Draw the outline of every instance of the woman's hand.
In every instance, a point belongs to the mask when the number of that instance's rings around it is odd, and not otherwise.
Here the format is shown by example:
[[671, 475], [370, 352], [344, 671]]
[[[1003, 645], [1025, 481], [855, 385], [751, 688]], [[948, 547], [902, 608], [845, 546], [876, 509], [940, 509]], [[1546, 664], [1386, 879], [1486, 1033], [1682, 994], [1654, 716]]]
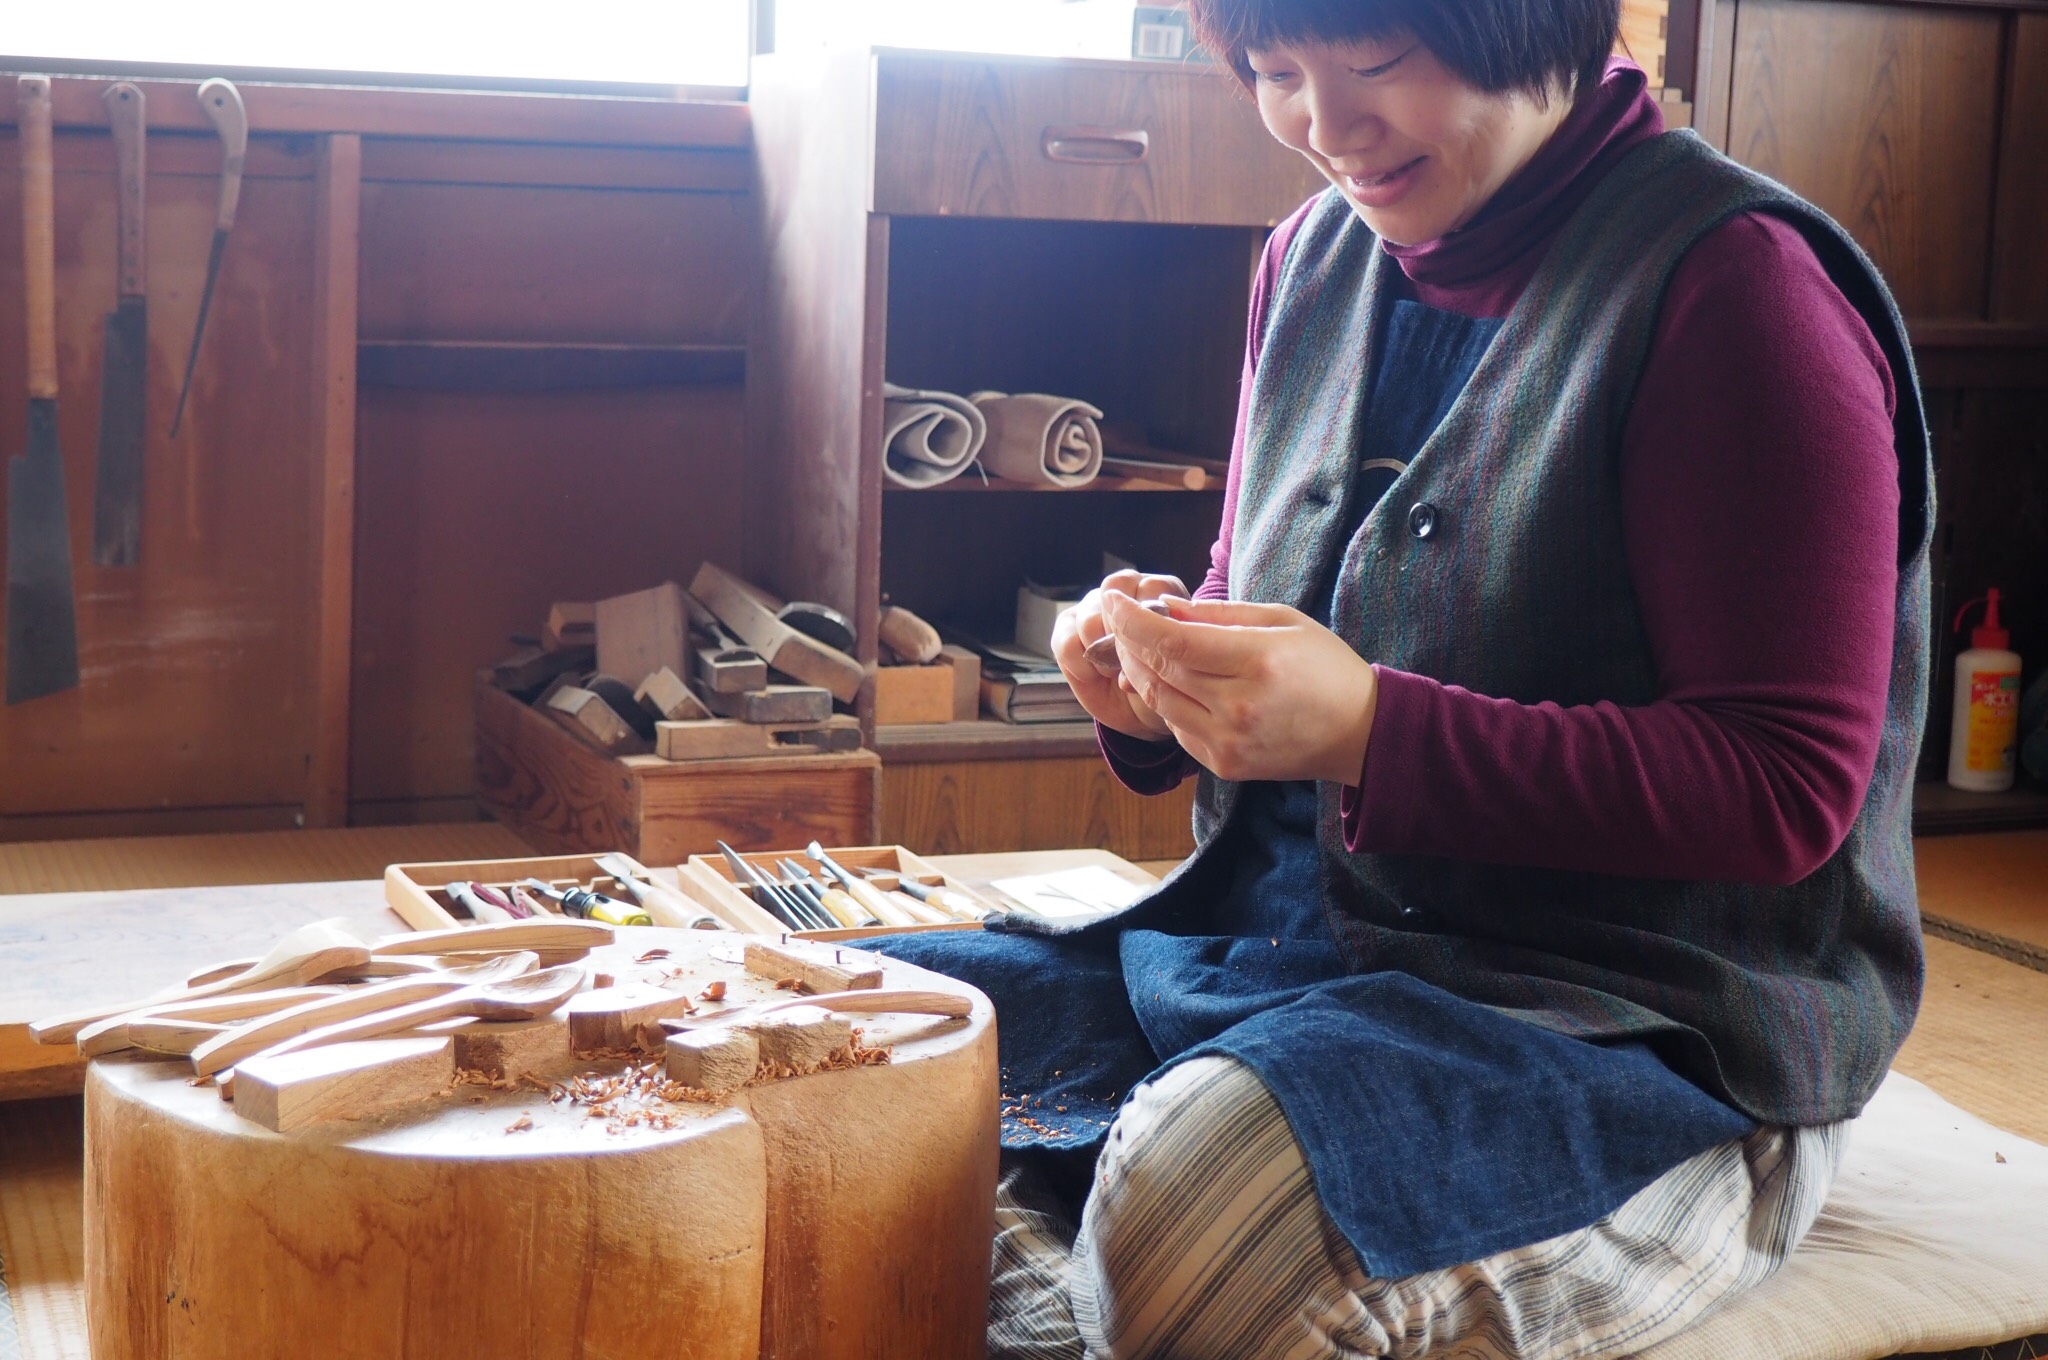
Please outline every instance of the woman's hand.
[[[1105, 578], [1100, 587], [1089, 592], [1077, 606], [1059, 615], [1053, 634], [1054, 657], [1085, 710], [1105, 727], [1144, 740], [1171, 740], [1173, 734], [1158, 715], [1126, 688], [1120, 687], [1114, 673], [1108, 674], [1085, 658], [1086, 648], [1109, 634], [1104, 612], [1105, 601], [1113, 595], [1132, 602], [1189, 595], [1185, 586], [1177, 577], [1122, 571]], [[1133, 612], [1144, 612], [1133, 604]]]
[[1123, 672], [1117, 681], [1136, 711], [1156, 716], [1194, 758], [1219, 777], [1232, 780], [1318, 779], [1349, 785], [1359, 783], [1376, 707], [1377, 681], [1373, 667], [1333, 633], [1295, 609], [1283, 605], [1220, 601], [1176, 601], [1168, 618], [1142, 608], [1125, 592], [1110, 592], [1100, 602], [1101, 622], [1115, 635]]

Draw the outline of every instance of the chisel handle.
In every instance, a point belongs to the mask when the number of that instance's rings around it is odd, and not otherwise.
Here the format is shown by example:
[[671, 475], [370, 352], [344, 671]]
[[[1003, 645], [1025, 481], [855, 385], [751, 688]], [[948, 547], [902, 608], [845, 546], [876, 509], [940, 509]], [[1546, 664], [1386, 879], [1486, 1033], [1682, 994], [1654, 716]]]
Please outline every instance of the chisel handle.
[[198, 100], [205, 115], [214, 126], [223, 145], [224, 157], [219, 201], [215, 226], [217, 233], [232, 230], [237, 209], [247, 149], [248, 125], [246, 110], [239, 92], [231, 81], [216, 77], [203, 82], [198, 89]]
[[58, 394], [58, 378], [55, 319], [53, 128], [50, 80], [44, 75], [19, 76], [17, 104], [21, 162], [27, 347], [27, 391], [31, 399], [55, 400]]
[[146, 129], [144, 92], [135, 83], [122, 81], [110, 85], [104, 95], [116, 158], [118, 217], [118, 294], [125, 297], [146, 296], [145, 218], [146, 214]]

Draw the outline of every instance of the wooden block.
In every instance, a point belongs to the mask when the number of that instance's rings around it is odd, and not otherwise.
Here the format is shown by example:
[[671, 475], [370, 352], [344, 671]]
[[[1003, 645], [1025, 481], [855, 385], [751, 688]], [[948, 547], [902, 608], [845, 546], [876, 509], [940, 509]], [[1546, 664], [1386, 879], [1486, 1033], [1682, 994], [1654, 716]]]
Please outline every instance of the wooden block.
[[597, 693], [572, 685], [555, 690], [547, 699], [546, 706], [551, 713], [558, 715], [563, 724], [601, 750], [614, 755], [639, 753], [647, 750], [647, 744]]
[[725, 719], [678, 723], [662, 722], [656, 725], [656, 754], [667, 760], [711, 760], [791, 754], [828, 753], [860, 749], [859, 722], [850, 715], [835, 715], [821, 723], [799, 724], [758, 724]]
[[659, 1051], [664, 1036], [657, 1021], [688, 1014], [695, 1006], [688, 994], [644, 984], [630, 984], [577, 994], [569, 999], [562, 1012], [567, 1022], [570, 1048], [576, 1050], [640, 1048]]
[[527, 1021], [472, 1021], [452, 1034], [455, 1066], [463, 1069], [480, 1070], [499, 1078], [516, 1079], [522, 1075], [546, 1076], [569, 1058], [568, 1026], [560, 1014]]
[[575, 647], [552, 651], [528, 646], [492, 666], [489, 671], [490, 683], [501, 690], [521, 692], [538, 688], [564, 674], [586, 671], [594, 664], [594, 650], [588, 647]]
[[936, 661], [942, 649], [942, 640], [936, 629], [912, 612], [899, 606], [892, 605], [882, 609], [878, 625], [880, 642], [905, 663], [923, 665]]
[[861, 967], [858, 962], [848, 963], [835, 960], [865, 958], [860, 952], [824, 947], [803, 947], [749, 941], [742, 955], [747, 972], [776, 980], [795, 978], [803, 990], [815, 993], [880, 988], [883, 970], [879, 966]]
[[952, 722], [956, 705], [954, 668], [943, 665], [902, 665], [878, 667], [875, 680], [874, 723], [879, 726]]
[[758, 689], [726, 694], [707, 688], [701, 695], [702, 702], [715, 715], [755, 724], [818, 723], [832, 716], [833, 696], [826, 690], [812, 686], [770, 684]]
[[699, 1089], [722, 1093], [737, 1089], [753, 1076], [760, 1064], [760, 1042], [750, 1030], [722, 1027], [713, 1027], [670, 1034], [666, 1041], [666, 1071], [670, 1078]]
[[951, 722], [973, 722], [979, 716], [981, 657], [965, 647], [949, 644], [942, 648], [940, 661], [951, 667], [953, 682], [953, 698]]
[[760, 689], [768, 684], [768, 668], [766, 660], [757, 653], [743, 648], [705, 647], [695, 651], [695, 675], [702, 688], [721, 693], [729, 693]]
[[273, 1131], [286, 1132], [322, 1121], [356, 1118], [424, 1100], [450, 1087], [454, 1076], [453, 1040], [446, 1036], [371, 1040], [343, 1043], [272, 1057], [251, 1058], [235, 1068], [234, 1103], [238, 1113]]
[[851, 1040], [851, 1020], [819, 1007], [803, 1006], [781, 1011], [735, 1027], [752, 1034], [758, 1043], [761, 1062], [800, 1068], [814, 1067]]
[[636, 701], [658, 720], [679, 721], [694, 721], [713, 717], [712, 713], [675, 671], [663, 666], [651, 674], [641, 683], [635, 694]]
[[823, 687], [843, 702], [853, 703], [866, 674], [858, 660], [792, 629], [775, 616], [782, 603], [708, 562], [700, 565], [689, 592], [750, 647], [761, 654], [773, 668], [806, 683]]
[[545, 650], [556, 651], [574, 647], [594, 647], [596, 642], [596, 622], [595, 605], [590, 603], [558, 603], [552, 605], [543, 631], [542, 646]]
[[672, 581], [656, 587], [600, 601], [595, 607], [597, 635], [597, 669], [635, 688], [650, 674], [665, 666], [679, 674], [685, 669], [687, 644], [687, 614], [681, 587]]

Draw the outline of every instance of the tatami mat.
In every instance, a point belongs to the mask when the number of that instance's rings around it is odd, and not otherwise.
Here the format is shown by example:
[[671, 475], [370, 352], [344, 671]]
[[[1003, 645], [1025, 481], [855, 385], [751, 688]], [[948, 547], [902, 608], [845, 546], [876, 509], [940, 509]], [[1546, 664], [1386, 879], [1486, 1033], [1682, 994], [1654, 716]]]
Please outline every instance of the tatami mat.
[[474, 823], [33, 842], [0, 843], [0, 894], [89, 891], [381, 879], [388, 863], [523, 857], [535, 853], [501, 824]]

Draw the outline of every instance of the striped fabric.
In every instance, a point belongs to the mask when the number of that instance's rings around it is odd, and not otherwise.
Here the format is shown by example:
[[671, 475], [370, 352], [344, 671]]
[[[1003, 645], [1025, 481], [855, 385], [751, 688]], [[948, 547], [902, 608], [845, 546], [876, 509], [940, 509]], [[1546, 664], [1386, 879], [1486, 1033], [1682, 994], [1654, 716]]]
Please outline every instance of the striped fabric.
[[1557, 1357], [1620, 1357], [1654, 1344], [1775, 1271], [1817, 1216], [1841, 1155], [1843, 1125], [1798, 1129], [1768, 1128], [1690, 1159], [1591, 1227], [1464, 1265], [1391, 1280], [1371, 1279], [1320, 1206], [1309, 1171], [1280, 1107], [1250, 1069], [1228, 1058], [1198, 1058], [1135, 1090], [1110, 1135], [1078, 1232], [1054, 1199], [1019, 1166], [1008, 1170], [1000, 1193], [989, 1353], [1014, 1360], [1078, 1360], [1083, 1357], [1275, 1360]]

